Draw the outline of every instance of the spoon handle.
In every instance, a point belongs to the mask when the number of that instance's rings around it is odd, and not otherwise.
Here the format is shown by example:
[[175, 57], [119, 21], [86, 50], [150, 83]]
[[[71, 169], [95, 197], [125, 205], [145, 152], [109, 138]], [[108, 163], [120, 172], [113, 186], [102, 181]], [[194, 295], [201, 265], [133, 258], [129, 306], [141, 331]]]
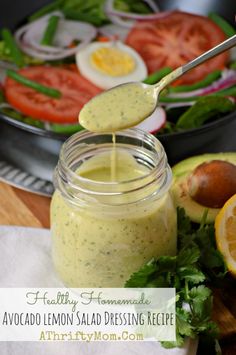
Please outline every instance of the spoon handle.
[[183, 72], [184, 73], [194, 68], [205, 61], [231, 48], [236, 45], [236, 35], [234, 35], [223, 42], [219, 44], [213, 48], [204, 53], [198, 57], [194, 59], [188, 63], [182, 66]]
[[235, 46], [236, 44], [236, 35], [234, 35], [223, 42], [214, 47], [196, 58], [184, 65], [176, 69], [172, 72], [166, 76], [157, 84], [157, 89], [158, 87], [160, 91], [161, 90], [173, 81], [175, 80], [181, 76], [185, 73], [206, 61], [207, 60]]

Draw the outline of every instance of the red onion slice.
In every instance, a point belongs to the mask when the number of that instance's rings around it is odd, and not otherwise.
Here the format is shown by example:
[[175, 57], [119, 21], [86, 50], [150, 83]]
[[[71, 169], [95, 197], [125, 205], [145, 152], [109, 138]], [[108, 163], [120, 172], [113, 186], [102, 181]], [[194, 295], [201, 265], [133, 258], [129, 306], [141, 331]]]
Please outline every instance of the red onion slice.
[[155, 12], [159, 12], [160, 10], [158, 6], [155, 1], [151, 0], [144, 0], [144, 2], [146, 2], [150, 8], [151, 9]]
[[[28, 44], [34, 48], [39, 50], [40, 51], [45, 51], [49, 53], [56, 53], [60, 52], [61, 48], [56, 46], [49, 46], [41, 45], [40, 42], [42, 38], [48, 22], [48, 20], [52, 15], [56, 15], [63, 19], [63, 14], [59, 12], [55, 13], [57, 14], [54, 13], [49, 16], [46, 16], [40, 19], [41, 21], [31, 23], [29, 27], [26, 30], [23, 36], [23, 42]], [[59, 21], [58, 26], [56, 33], [59, 29]]]
[[[97, 31], [94, 26], [80, 21], [65, 20], [61, 12], [53, 12], [17, 30], [15, 34], [15, 38], [18, 44], [25, 53], [31, 56], [44, 60], [53, 60], [62, 59], [76, 53], [80, 48], [89, 43], [92, 39], [96, 37]], [[49, 18], [51, 16], [56, 14], [62, 18], [59, 21], [58, 28], [55, 35], [54, 41], [55, 45], [53, 46], [44, 46], [39, 43], [41, 39]], [[79, 40], [80, 42], [77, 46], [70, 48], [66, 48], [75, 40]]]
[[10, 104], [3, 102], [1, 103], [0, 104], [0, 109], [12, 109], [12, 106]]
[[155, 15], [160, 15], [158, 6], [151, 0], [145, 0], [145, 1], [155, 13], [153, 14], [148, 14], [144, 15], [135, 13], [131, 13], [117, 10], [114, 8], [114, 0], [107, 0], [105, 4], [105, 10], [108, 14], [116, 16], [118, 16], [129, 19], [139, 20], [151, 18], [157, 16]]
[[17, 68], [17, 66], [15, 64], [8, 62], [0, 60], [0, 89], [2, 88], [1, 85], [2, 84], [4, 83], [6, 75], [6, 70], [9, 69], [16, 70]]
[[130, 29], [134, 26], [135, 22], [136, 21], [127, 21], [126, 19], [126, 21], [121, 18], [122, 17], [111, 15], [108, 13], [107, 14], [106, 12], [107, 16], [112, 23], [119, 26]]
[[174, 108], [189, 107], [194, 105], [195, 103], [195, 101], [187, 101], [185, 102], [181, 102], [165, 103], [164, 102], [158, 103], [162, 106], [167, 110], [170, 109]]
[[186, 98], [194, 96], [201, 96], [213, 93], [230, 87], [236, 84], [236, 70], [226, 70], [222, 72], [222, 77], [214, 82], [210, 85], [206, 87], [200, 89], [187, 92], [169, 94], [168, 97], [177, 98]]
[[[114, 0], [107, 0], [105, 4], [105, 11], [107, 15], [113, 23], [117, 24], [122, 26], [129, 27], [134, 25], [134, 21], [141, 20], [139, 21], [146, 20], [154, 20], [162, 18], [167, 16], [174, 11], [157, 12], [159, 11], [159, 10], [152, 0], [145, 0], [149, 5], [155, 12], [156, 13], [143, 15], [142, 14], [132, 13], [120, 11], [115, 9], [114, 6]], [[135, 20], [133, 21], [125, 21], [124, 19], [131, 20]]]
[[111, 40], [118, 39], [123, 42], [124, 42], [130, 30], [129, 28], [125, 28], [124, 26], [120, 26], [115, 24], [109, 24], [103, 26], [98, 29], [99, 33], [106, 37], [110, 38]]
[[164, 109], [160, 107], [157, 107], [153, 113], [146, 119], [135, 127], [142, 130], [153, 134], [160, 130], [165, 124], [166, 122], [166, 113]]
[[21, 46], [22, 51], [30, 56], [40, 59], [50, 61], [56, 60], [63, 59], [70, 56], [74, 54], [79, 50], [89, 43], [90, 42], [83, 42], [77, 46], [67, 50], [63, 50], [59, 52], [55, 53], [48, 53], [35, 49], [32, 47], [26, 44], [22, 43]]
[[[18, 45], [21, 46], [22, 41], [23, 41], [30, 44], [31, 46], [35, 45], [39, 49], [44, 51], [46, 50], [53, 53], [59, 51], [60, 49], [50, 46], [43, 46], [39, 44], [43, 34], [43, 32], [46, 28], [48, 19], [53, 15], [59, 16], [59, 17], [63, 18], [63, 13], [59, 11], [55, 11], [42, 17], [38, 19], [31, 23], [25, 25], [19, 28], [15, 33], [15, 39]], [[38, 35], [37, 34], [38, 30], [40, 33], [41, 37], [39, 38], [37, 44], [34, 39], [34, 37]]]
[[106, 12], [111, 16], [117, 16], [128, 19], [133, 20], [138, 20], [142, 21], [145, 20], [145, 21], [150, 20], [154, 20], [166, 17], [167, 16], [174, 11], [168, 11], [151, 14], [142, 15], [138, 14], [130, 13], [113, 10]]
[[82, 42], [85, 41], [91, 41], [95, 37], [97, 32], [95, 28], [91, 25], [83, 22], [68, 20], [60, 19], [59, 21], [57, 30], [54, 39], [54, 46], [46, 46], [40, 45], [40, 41], [43, 35], [44, 29], [43, 27], [36, 26], [26, 33], [24, 37], [25, 42], [31, 44], [35, 48], [43, 51], [52, 52], [57, 52], [63, 49], [63, 50], [71, 44], [74, 40], [78, 40]]
[[232, 62], [236, 60], [236, 47], [234, 47], [230, 49], [230, 61], [232, 61]]

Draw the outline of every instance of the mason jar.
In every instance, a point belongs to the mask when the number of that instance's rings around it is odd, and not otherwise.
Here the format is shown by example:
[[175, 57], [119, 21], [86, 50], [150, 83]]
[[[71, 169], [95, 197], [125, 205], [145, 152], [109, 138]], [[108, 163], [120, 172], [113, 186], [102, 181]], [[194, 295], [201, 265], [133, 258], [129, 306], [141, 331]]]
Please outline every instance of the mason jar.
[[[172, 175], [163, 146], [153, 135], [136, 129], [131, 129], [116, 133], [116, 144], [114, 145], [111, 134], [98, 134], [85, 131], [73, 135], [63, 144], [60, 154], [59, 161], [54, 174], [55, 192], [52, 199], [51, 208], [52, 251], [54, 265], [57, 272], [64, 284], [69, 287], [122, 287], [132, 274], [152, 258], [164, 255], [176, 255], [177, 220], [176, 211], [169, 191], [172, 179]], [[117, 179], [113, 176], [110, 180], [102, 181], [98, 178], [92, 178], [97, 171], [101, 172], [111, 166], [111, 176], [117, 170], [117, 175], [122, 170], [122, 179]], [[136, 177], [135, 168], [144, 172]]]

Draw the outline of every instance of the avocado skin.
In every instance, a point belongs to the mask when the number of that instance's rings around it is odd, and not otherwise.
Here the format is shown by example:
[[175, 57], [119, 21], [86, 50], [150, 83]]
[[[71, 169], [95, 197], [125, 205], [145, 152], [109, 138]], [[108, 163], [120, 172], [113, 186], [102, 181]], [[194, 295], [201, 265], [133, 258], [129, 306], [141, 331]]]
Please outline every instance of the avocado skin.
[[[176, 206], [177, 207], [181, 207], [185, 209], [185, 212], [191, 220], [200, 224], [204, 211], [207, 207], [204, 206], [194, 201], [191, 197], [188, 192], [188, 178], [195, 168], [199, 165], [205, 162], [209, 162], [213, 160], [221, 160], [229, 162], [236, 165], [236, 152], [228, 152], [224, 153], [212, 153], [195, 156], [186, 159], [182, 161], [177, 164], [172, 168], [173, 176], [173, 181], [171, 190]], [[220, 209], [216, 208], [208, 208], [207, 223], [213, 223]]]

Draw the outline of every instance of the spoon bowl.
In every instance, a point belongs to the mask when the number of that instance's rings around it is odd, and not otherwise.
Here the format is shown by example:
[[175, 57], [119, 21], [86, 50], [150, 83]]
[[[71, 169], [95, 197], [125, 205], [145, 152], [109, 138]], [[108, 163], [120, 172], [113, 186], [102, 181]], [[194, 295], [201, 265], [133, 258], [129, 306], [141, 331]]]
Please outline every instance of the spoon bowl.
[[98, 95], [91, 99], [82, 109], [79, 116], [79, 121], [81, 125], [90, 131], [100, 133], [102, 132], [109, 133], [135, 126], [153, 113], [157, 105], [157, 97], [158, 93], [155, 87], [138, 82], [131, 82], [129, 83], [121, 84]]

